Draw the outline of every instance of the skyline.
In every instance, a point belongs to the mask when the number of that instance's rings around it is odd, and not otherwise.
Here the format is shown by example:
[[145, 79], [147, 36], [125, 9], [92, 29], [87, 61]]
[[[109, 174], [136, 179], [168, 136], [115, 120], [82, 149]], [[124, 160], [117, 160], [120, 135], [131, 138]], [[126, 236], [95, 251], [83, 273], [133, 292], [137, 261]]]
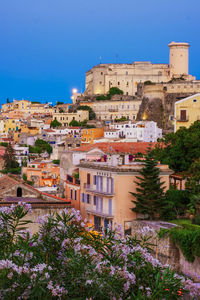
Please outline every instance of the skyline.
[[154, 0], [150, 2], [145, 0], [139, 2], [128, 0], [123, 1], [115, 0], [106, 1], [78, 0], [73, 1], [57, 0], [30, 1], [20, 0], [10, 0], [5, 3], [0, 2], [0, 24], [3, 29], [0, 33], [1, 50], [0, 61], [0, 105], [8, 99], [25, 99], [33, 101], [50, 102], [60, 101], [69, 102], [73, 88], [77, 88], [79, 92], [84, 92], [85, 84], [85, 72], [100, 62], [99, 57], [103, 63], [130, 63], [134, 61], [150, 61], [154, 63], [169, 63], [169, 52], [168, 45], [171, 41], [182, 42], [188, 42], [191, 46], [189, 52], [189, 73], [200, 79], [200, 72], [199, 68], [200, 60], [199, 56], [200, 44], [197, 33], [199, 27], [198, 20], [198, 9], [200, 5], [196, 0], [191, 0], [188, 7], [188, 1], [164, 1]]

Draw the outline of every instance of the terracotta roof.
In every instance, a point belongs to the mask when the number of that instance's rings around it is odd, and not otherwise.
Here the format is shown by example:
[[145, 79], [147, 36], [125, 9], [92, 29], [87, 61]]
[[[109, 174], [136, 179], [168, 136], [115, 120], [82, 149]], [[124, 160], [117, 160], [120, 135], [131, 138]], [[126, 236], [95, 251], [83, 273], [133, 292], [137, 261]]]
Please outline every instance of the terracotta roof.
[[48, 119], [45, 123], [46, 124], [51, 124], [52, 119]]
[[103, 143], [90, 144], [82, 146], [81, 147], [72, 149], [72, 151], [79, 152], [87, 152], [95, 148], [98, 148], [103, 151], [107, 153], [128, 153], [133, 154], [140, 153], [144, 154], [147, 152], [147, 148], [150, 146], [153, 148], [160, 143], [155, 142], [154, 143], [144, 142], [117, 142], [111, 143], [113, 142], [107, 143], [103, 142]]
[[0, 195], [7, 190], [9, 190], [14, 186], [17, 184], [19, 184], [19, 182], [18, 182], [14, 179], [6, 175], [2, 175], [4, 176], [0, 177]]
[[55, 132], [55, 130], [51, 129], [47, 129], [43, 131], [47, 132]]

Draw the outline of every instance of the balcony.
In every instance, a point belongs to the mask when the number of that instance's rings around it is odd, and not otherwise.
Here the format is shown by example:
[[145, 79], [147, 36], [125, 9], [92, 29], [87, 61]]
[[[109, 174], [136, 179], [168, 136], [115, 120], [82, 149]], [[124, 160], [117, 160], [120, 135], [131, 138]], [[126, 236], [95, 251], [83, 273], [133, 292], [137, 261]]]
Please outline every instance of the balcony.
[[108, 213], [102, 212], [98, 210], [93, 209], [91, 206], [92, 205], [86, 205], [85, 210], [86, 208], [87, 213], [97, 216], [109, 219], [113, 219], [114, 217], [114, 216]]
[[110, 197], [110, 196], [114, 196], [114, 193], [110, 191], [110, 192], [97, 189], [96, 186], [95, 186], [85, 183], [84, 186], [85, 190], [92, 193], [105, 196]]
[[189, 121], [189, 117], [187, 116], [184, 118], [180, 116], [180, 117], [177, 118], [177, 122], [188, 122]]
[[114, 109], [111, 108], [107, 110], [110, 112], [118, 112], [120, 110], [117, 108], [112, 108]]

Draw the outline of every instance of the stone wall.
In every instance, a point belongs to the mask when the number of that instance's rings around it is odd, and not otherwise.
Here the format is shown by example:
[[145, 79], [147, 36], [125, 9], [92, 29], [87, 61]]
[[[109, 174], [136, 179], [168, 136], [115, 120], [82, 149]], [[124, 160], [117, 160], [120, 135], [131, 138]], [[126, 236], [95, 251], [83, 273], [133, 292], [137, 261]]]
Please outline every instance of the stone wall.
[[[171, 266], [176, 272], [183, 273], [188, 276], [192, 277], [195, 281], [199, 282], [200, 274], [200, 258], [196, 257], [193, 263], [188, 262], [184, 257], [180, 249], [173, 243], [169, 237], [164, 237], [160, 239], [158, 238], [156, 232], [150, 240], [150, 244], [151, 243], [155, 245], [152, 249], [153, 251], [153, 255], [163, 264], [167, 264]], [[138, 231], [141, 231], [144, 227], [148, 226], [153, 229], [157, 232], [162, 228], [167, 228], [165, 229], [171, 228], [178, 225], [165, 222], [161, 222], [141, 221], [136, 220], [132, 222], [132, 235], [138, 235]]]
[[59, 212], [63, 210], [63, 207], [59, 207], [59, 204], [56, 208], [55, 204], [53, 207], [48, 207], [47, 205], [40, 208], [32, 208], [32, 213], [28, 213], [26, 217], [23, 219], [27, 220], [31, 220], [33, 223], [28, 224], [28, 228], [30, 229], [33, 234], [37, 232], [38, 232], [40, 224], [37, 223], [38, 216], [39, 217], [41, 217], [47, 214], [52, 214], [61, 213]]

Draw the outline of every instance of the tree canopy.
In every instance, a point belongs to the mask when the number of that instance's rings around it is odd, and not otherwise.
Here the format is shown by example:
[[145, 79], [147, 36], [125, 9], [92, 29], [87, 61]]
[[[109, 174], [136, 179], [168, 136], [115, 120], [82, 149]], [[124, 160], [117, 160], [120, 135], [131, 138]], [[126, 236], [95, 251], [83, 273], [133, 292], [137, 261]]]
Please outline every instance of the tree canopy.
[[55, 119], [51, 122], [50, 127], [52, 128], [61, 127], [62, 125], [60, 122]]
[[[168, 134], [161, 140], [161, 144], [157, 148], [153, 150], [154, 158], [160, 161], [164, 164], [168, 164], [170, 168], [177, 172], [181, 172], [185, 171], [187, 172], [190, 168], [193, 162], [194, 162], [200, 158], [200, 122], [196, 121], [190, 128], [181, 127], [176, 133], [172, 133]], [[163, 146], [164, 143], [164, 148]]]

